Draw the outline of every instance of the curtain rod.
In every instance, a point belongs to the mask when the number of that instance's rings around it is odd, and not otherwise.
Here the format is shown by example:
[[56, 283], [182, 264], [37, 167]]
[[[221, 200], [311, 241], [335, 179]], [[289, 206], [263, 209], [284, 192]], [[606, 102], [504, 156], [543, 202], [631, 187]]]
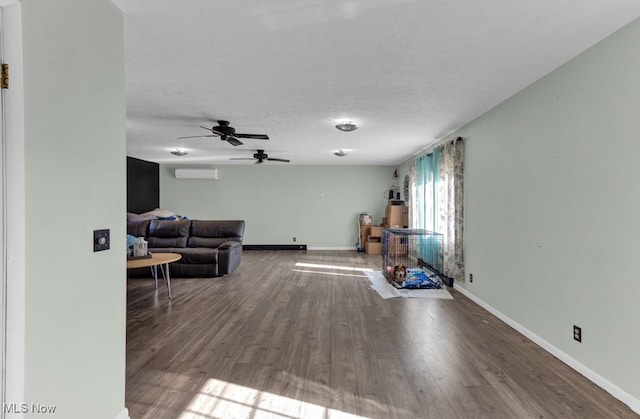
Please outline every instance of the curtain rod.
[[448, 142], [454, 143], [453, 142], [455, 141], [462, 140], [462, 136], [457, 136], [453, 138], [449, 138], [445, 137], [426, 147], [413, 154], [412, 157], [413, 158], [417, 157], [423, 154], [432, 152], [435, 148]]

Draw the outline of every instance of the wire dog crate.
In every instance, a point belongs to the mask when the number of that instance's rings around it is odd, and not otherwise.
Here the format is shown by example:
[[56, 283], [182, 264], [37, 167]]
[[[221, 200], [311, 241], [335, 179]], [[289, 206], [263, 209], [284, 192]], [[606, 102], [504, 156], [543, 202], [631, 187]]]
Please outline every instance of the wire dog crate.
[[397, 288], [441, 288], [443, 284], [451, 286], [448, 278], [442, 274], [443, 259], [442, 250], [442, 234], [422, 229], [384, 229], [382, 239], [383, 272], [389, 282]]

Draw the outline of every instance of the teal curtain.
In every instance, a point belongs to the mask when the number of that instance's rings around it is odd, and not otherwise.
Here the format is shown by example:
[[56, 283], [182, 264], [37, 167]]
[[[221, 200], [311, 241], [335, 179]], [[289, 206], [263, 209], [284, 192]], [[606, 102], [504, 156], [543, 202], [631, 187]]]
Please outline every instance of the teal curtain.
[[[416, 194], [415, 201], [419, 204], [414, 207], [416, 213], [413, 219], [413, 227], [434, 232], [438, 232], [438, 193], [439, 189], [438, 184], [440, 176], [440, 149], [436, 148], [433, 152], [421, 156], [416, 159], [415, 173], [416, 175]], [[420, 235], [417, 243], [418, 249], [418, 255], [427, 263], [437, 270], [441, 272], [440, 259], [441, 249], [440, 236], [430, 235]]]
[[421, 204], [416, 206], [417, 212], [414, 219], [414, 227], [434, 231], [438, 231], [437, 219], [438, 187], [440, 160], [440, 150], [437, 148], [431, 153], [420, 156], [416, 160], [416, 202]]
[[463, 199], [464, 189], [464, 140], [460, 137], [434, 148], [433, 153], [421, 155], [410, 162], [411, 202], [411, 226], [415, 229], [422, 229], [440, 233], [418, 241], [419, 256], [443, 274], [457, 281], [464, 281], [464, 257], [463, 253], [464, 221]]
[[440, 146], [440, 178], [438, 184], [439, 213], [438, 217], [438, 232], [443, 234], [442, 252], [443, 256], [443, 273], [457, 281], [464, 281], [464, 258], [463, 251], [464, 221], [463, 199], [464, 191], [464, 140], [459, 137]]

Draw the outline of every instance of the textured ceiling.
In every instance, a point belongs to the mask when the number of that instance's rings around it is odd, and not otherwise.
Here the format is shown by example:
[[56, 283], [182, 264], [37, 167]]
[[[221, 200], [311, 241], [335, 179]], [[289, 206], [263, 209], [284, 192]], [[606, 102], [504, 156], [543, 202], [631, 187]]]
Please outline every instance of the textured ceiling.
[[[252, 0], [217, 1], [209, 0], [113, 0], [124, 12], [125, 30], [127, 109], [127, 153], [131, 156], [162, 163], [199, 164], [252, 164], [228, 159], [251, 156], [257, 149], [264, 149], [271, 157], [292, 159], [292, 164], [396, 165], [500, 103], [639, 16], [639, 0], [540, 0], [527, 2], [508, 0], [481, 2], [474, 0], [282, 0], [275, 2]], [[235, 147], [217, 138], [176, 139], [180, 136], [207, 135], [200, 125], [212, 127], [218, 119], [229, 120], [239, 133], [269, 134], [270, 141], [243, 139], [244, 145]], [[361, 128], [346, 134], [333, 126], [343, 120], [355, 121]], [[168, 152], [179, 147], [190, 154], [177, 158]], [[333, 155], [338, 148], [349, 152], [344, 158]]]

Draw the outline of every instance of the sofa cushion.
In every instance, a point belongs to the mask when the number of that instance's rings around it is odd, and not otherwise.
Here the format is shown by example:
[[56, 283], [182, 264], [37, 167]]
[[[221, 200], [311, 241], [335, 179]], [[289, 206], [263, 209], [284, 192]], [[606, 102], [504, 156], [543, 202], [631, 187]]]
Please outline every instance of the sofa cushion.
[[232, 240], [241, 242], [243, 238], [245, 224], [243, 220], [224, 220], [220, 221], [198, 220], [193, 220], [191, 226], [191, 235], [188, 241], [188, 247], [193, 248], [198, 248], [202, 247], [211, 248], [216, 248], [226, 241]]
[[140, 220], [136, 221], [131, 221], [127, 222], [127, 234], [137, 237], [146, 237], [148, 233], [149, 223], [150, 225], [150, 220]]
[[194, 264], [218, 264], [218, 255], [219, 253], [217, 249], [201, 248], [173, 248], [172, 251], [181, 255], [183, 257], [177, 262], [181, 263]]
[[190, 229], [191, 221], [187, 220], [167, 221], [169, 220], [151, 220], [149, 225], [148, 244], [149, 248], [182, 248], [186, 247]]

